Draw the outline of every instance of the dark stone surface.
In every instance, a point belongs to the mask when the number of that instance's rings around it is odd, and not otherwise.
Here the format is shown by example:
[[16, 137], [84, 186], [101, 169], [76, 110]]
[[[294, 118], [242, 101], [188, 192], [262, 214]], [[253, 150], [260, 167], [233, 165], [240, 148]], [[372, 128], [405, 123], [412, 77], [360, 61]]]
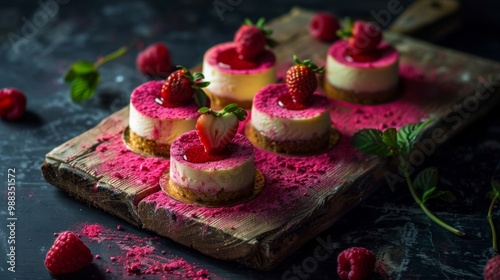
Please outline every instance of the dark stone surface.
[[[127, 105], [131, 90], [146, 80], [135, 70], [136, 44], [141, 41], [144, 45], [159, 41], [167, 42], [177, 64], [192, 66], [200, 63], [205, 50], [216, 43], [231, 39], [233, 32], [244, 18], [272, 18], [287, 12], [296, 4], [309, 9], [328, 10], [342, 16], [349, 15], [355, 18], [370, 18], [370, 11], [384, 9], [388, 1], [286, 1], [231, 1], [239, 4], [219, 17], [211, 1], [104, 1], [61, 1], [58, 10], [44, 19], [38, 17], [41, 6], [34, 1], [0, 2], [0, 87], [17, 87], [24, 91], [29, 98], [28, 113], [18, 122], [0, 121], [0, 187], [1, 250], [0, 279], [51, 279], [43, 263], [46, 252], [53, 242], [53, 233], [71, 229], [82, 222], [99, 223], [112, 230], [120, 223], [130, 233], [143, 237], [153, 237], [152, 233], [135, 228], [114, 217], [76, 201], [47, 183], [39, 173], [46, 152], [94, 126], [111, 113]], [[464, 230], [467, 235], [463, 238], [456, 237], [430, 222], [413, 201], [405, 185], [400, 184], [393, 190], [385, 186], [328, 230], [299, 250], [271, 272], [258, 272], [236, 264], [215, 260], [163, 238], [155, 246], [173, 256], [179, 256], [203, 269], [208, 269], [213, 279], [336, 279], [336, 256], [342, 249], [353, 246], [363, 246], [371, 249], [385, 262], [387, 274], [373, 274], [373, 279], [482, 279], [483, 264], [493, 255], [490, 230], [485, 218], [489, 200], [485, 197], [490, 188], [489, 180], [494, 176], [500, 177], [500, 112], [498, 106], [488, 115], [437, 150], [424, 165], [438, 166], [440, 174], [439, 186], [454, 192], [458, 199], [453, 205], [430, 201], [429, 206], [438, 216]], [[462, 28], [435, 43], [500, 61], [500, 39], [496, 31], [500, 26], [498, 14], [499, 3], [492, 1], [463, 1]], [[82, 59], [93, 60], [124, 45], [134, 46], [127, 55], [102, 67], [102, 82], [95, 97], [82, 105], [70, 102], [68, 89], [61, 77], [72, 62]], [[16, 273], [8, 272], [5, 259], [8, 252], [7, 209], [7, 168], [16, 168]], [[81, 272], [80, 279], [122, 279], [120, 272], [106, 274], [105, 270], [110, 261], [104, 257], [113, 255], [118, 249], [90, 243], [93, 253], [102, 255], [103, 259]], [[320, 246], [330, 239], [333, 250], [329, 253]], [[323, 260], [315, 259], [315, 251], [329, 256]], [[498, 229], [500, 224], [498, 205], [494, 217]], [[38, 21], [39, 27], [31, 26]]]

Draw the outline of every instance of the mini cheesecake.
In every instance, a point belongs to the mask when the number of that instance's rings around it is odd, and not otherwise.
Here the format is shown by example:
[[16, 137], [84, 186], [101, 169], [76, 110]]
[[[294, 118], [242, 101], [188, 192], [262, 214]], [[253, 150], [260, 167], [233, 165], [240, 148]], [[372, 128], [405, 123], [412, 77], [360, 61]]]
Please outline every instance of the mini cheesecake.
[[226, 153], [213, 156], [203, 151], [203, 147], [196, 131], [191, 131], [182, 135], [172, 143], [171, 148], [169, 179], [166, 188], [167, 193], [173, 197], [183, 201], [189, 201], [210, 204], [216, 204], [234, 200], [251, 195], [254, 188], [254, 184], [256, 176], [256, 170], [254, 166], [254, 151], [251, 143], [243, 134], [237, 134], [232, 141], [226, 148]]
[[328, 145], [332, 128], [328, 107], [328, 99], [316, 91], [310, 97], [310, 106], [304, 109], [298, 110], [291, 110], [279, 105], [278, 98], [282, 95], [288, 92], [286, 84], [273, 84], [265, 87], [259, 91], [255, 97], [252, 108], [250, 124], [247, 129], [247, 134], [250, 139], [255, 145], [278, 153], [295, 154], [313, 153], [325, 149]]
[[195, 129], [196, 121], [199, 115], [197, 111], [198, 107], [194, 101], [180, 107], [170, 108], [165, 107], [157, 103], [155, 99], [159, 97], [164, 81], [152, 81], [143, 84], [136, 88], [131, 95], [130, 104], [128, 145], [135, 151], [161, 156], [169, 156], [170, 150], [170, 144], [182, 134]]
[[211, 106], [215, 108], [220, 109], [231, 103], [237, 103], [241, 108], [250, 109], [252, 104], [252, 100], [258, 90], [267, 85], [276, 82], [276, 59], [274, 54], [267, 49], [262, 51], [254, 60], [250, 61], [240, 59], [233, 42], [227, 42], [215, 46], [206, 51], [203, 60], [203, 72], [205, 79], [211, 82], [209, 86], [204, 89], [211, 100]]
[[324, 87], [328, 97], [343, 100], [350, 102], [364, 104], [376, 104], [385, 102], [394, 97], [398, 90], [399, 74], [398, 64], [399, 60], [399, 54], [397, 50], [389, 44], [385, 42], [379, 44], [376, 49], [365, 55], [350, 55], [350, 48], [347, 40], [339, 40], [329, 48], [325, 67], [326, 73], [324, 81]]

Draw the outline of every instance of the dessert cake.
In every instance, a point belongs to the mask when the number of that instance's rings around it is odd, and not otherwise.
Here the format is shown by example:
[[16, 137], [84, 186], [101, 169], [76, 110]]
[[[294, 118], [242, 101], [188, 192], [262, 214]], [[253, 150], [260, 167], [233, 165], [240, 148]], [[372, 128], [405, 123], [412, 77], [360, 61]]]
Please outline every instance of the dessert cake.
[[251, 143], [243, 134], [237, 134], [238, 122], [246, 118], [246, 112], [235, 104], [230, 104], [220, 111], [214, 111], [205, 107], [200, 109], [201, 115], [197, 121], [196, 130], [185, 133], [173, 142], [171, 147], [170, 168], [168, 176], [169, 180], [165, 183], [160, 183], [164, 191], [175, 199], [184, 202], [215, 206], [231, 204], [242, 199], [252, 197], [255, 193], [256, 188], [262, 190], [264, 179], [261, 173], [256, 170], [254, 164], [254, 151]]
[[251, 113], [251, 119], [246, 131], [249, 138], [255, 145], [278, 153], [293, 154], [304, 154], [318, 152], [328, 147], [332, 139], [332, 125], [328, 107], [329, 101], [317, 90], [317, 82], [316, 73], [322, 73], [324, 68], [319, 68], [309, 60], [299, 61], [294, 55], [294, 59], [297, 64], [288, 70], [286, 74], [286, 83], [269, 85], [260, 90], [255, 97]]
[[205, 91], [211, 100], [211, 106], [218, 109], [222, 108], [229, 104], [236, 103], [241, 107], [247, 109], [251, 108], [252, 100], [256, 92], [264, 86], [276, 82], [276, 60], [275, 56], [272, 52], [265, 48], [266, 43], [271, 46], [275, 44], [272, 40], [266, 37], [271, 31], [263, 28], [264, 20], [262, 19], [257, 22], [256, 26], [247, 21], [236, 33], [233, 42], [222, 43], [212, 47], [204, 53], [203, 64], [203, 75], [212, 82]]
[[136, 152], [149, 155], [162, 156], [169, 156], [170, 148], [170, 144], [183, 133], [195, 129], [199, 106], [193, 97], [196, 96], [199, 103], [203, 101], [204, 93], [200, 88], [205, 87], [209, 83], [202, 81], [203, 75], [199, 73], [192, 74], [185, 68], [176, 71], [169, 76], [165, 82], [161, 81], [151, 81], [141, 85], [134, 90], [130, 98], [129, 126], [125, 133], [125, 139], [129, 147]]
[[398, 65], [399, 63], [399, 54], [397, 50], [387, 42], [382, 42], [382, 33], [380, 29], [373, 24], [361, 21], [357, 21], [353, 24], [347, 21], [346, 25], [346, 29], [339, 32], [340, 36], [347, 39], [338, 41], [332, 44], [327, 53], [326, 66], [326, 76], [324, 80], [324, 87], [328, 97], [344, 100], [350, 102], [364, 104], [376, 104], [388, 101], [394, 97], [398, 91], [399, 73]]

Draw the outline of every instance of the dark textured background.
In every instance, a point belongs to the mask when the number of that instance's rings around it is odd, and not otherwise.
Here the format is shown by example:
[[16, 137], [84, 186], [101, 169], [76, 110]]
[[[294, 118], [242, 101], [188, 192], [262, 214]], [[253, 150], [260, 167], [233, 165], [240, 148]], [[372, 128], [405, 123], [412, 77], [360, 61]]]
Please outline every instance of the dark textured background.
[[[101, 67], [102, 80], [97, 95], [90, 101], [83, 104], [71, 103], [68, 90], [61, 77], [72, 62], [82, 59], [93, 60], [122, 46], [141, 42], [146, 45], [159, 41], [167, 42], [176, 63], [191, 66], [200, 63], [205, 49], [217, 43], [229, 40], [244, 18], [275, 17], [287, 12], [295, 5], [318, 10], [328, 10], [342, 16], [370, 19], [370, 11], [384, 10], [388, 0], [368, 1], [280, 1], [276, 0], [260, 1], [243, 0], [221, 20], [213, 8], [213, 1], [125, 1], [66, 1], [44, 26], [24, 33], [25, 20], [31, 21], [40, 7], [36, 1], [0, 2], [0, 87], [17, 87], [25, 92], [29, 100], [27, 114], [18, 122], [0, 121], [0, 239], [0, 279], [51, 279], [43, 264], [46, 251], [54, 240], [53, 233], [67, 230], [82, 222], [99, 223], [111, 229], [122, 223], [128, 232], [147, 237], [154, 234], [134, 228], [111, 216], [72, 199], [63, 192], [45, 182], [39, 170], [46, 153], [56, 146], [94, 126], [111, 113], [127, 105], [131, 90], [146, 80], [135, 70], [136, 47], [120, 59]], [[454, 204], [428, 203], [438, 216], [467, 232], [465, 239], [456, 237], [430, 222], [414, 203], [404, 185], [398, 185], [394, 191], [385, 186], [319, 237], [323, 240], [332, 239], [334, 251], [326, 260], [319, 262], [316, 270], [299, 275], [293, 272], [294, 267], [301, 267], [304, 261], [313, 256], [320, 242], [314, 239], [271, 272], [258, 272], [236, 264], [211, 259], [166, 239], [162, 239], [158, 249], [182, 257], [201, 268], [208, 269], [213, 279], [281, 279], [285, 274], [287, 279], [336, 279], [336, 256], [342, 249], [352, 246], [366, 246], [385, 259], [389, 276], [395, 279], [482, 279], [482, 269], [487, 259], [493, 256], [489, 227], [485, 218], [489, 200], [484, 197], [490, 188], [489, 182], [492, 175], [500, 176], [500, 112], [499, 107], [443, 146], [427, 160], [426, 166], [438, 166], [440, 174], [440, 187], [453, 191], [458, 199]], [[500, 4], [496, 1], [470, 1], [462, 1], [462, 26], [453, 33], [438, 39], [434, 43], [495, 60], [500, 60], [499, 12]], [[5, 260], [7, 252], [6, 236], [7, 168], [16, 168], [17, 180], [17, 273], [8, 272]], [[120, 274], [104, 274], [105, 265], [98, 265], [84, 271], [80, 279], [120, 278]], [[108, 255], [110, 249], [90, 244], [94, 254]], [[499, 210], [496, 206], [495, 221], [500, 228]], [[385, 278], [374, 273], [373, 279]], [[12, 37], [13, 33], [27, 38]], [[110, 262], [103, 259], [99, 264]], [[410, 1], [400, 1], [405, 5]]]

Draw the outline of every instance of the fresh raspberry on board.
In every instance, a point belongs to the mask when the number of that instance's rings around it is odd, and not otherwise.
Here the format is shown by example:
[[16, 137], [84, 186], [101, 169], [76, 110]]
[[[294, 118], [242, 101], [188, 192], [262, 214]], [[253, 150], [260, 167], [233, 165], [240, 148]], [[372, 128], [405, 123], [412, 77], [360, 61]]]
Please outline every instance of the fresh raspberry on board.
[[158, 43], [151, 45], [137, 55], [136, 64], [137, 68], [142, 74], [155, 77], [159, 77], [164, 78], [168, 76], [175, 68], [172, 62], [170, 52], [166, 45], [162, 43]]
[[487, 280], [500, 280], [500, 255], [495, 255], [497, 256], [492, 257], [487, 263], [484, 268], [484, 279]]
[[261, 18], [255, 25], [249, 20], [247, 19], [241, 27], [236, 32], [233, 40], [236, 48], [237, 53], [245, 60], [252, 60], [256, 58], [265, 48], [266, 44], [272, 47], [276, 44], [272, 39], [268, 38], [272, 31], [264, 28], [265, 19]]
[[56, 275], [75, 272], [85, 267], [91, 263], [94, 257], [88, 247], [71, 231], [66, 231], [59, 234], [53, 245], [46, 255], [45, 264], [47, 268], [52, 274]]
[[192, 100], [195, 93], [199, 104], [199, 99], [204, 99], [205, 95], [201, 88], [208, 86], [210, 82], [203, 81], [204, 77], [202, 73], [192, 73], [186, 68], [181, 66], [181, 69], [178, 70], [169, 75], [161, 90], [161, 98], [159, 103], [165, 107], [178, 107], [188, 103]]
[[18, 119], [22, 117], [25, 111], [27, 103], [27, 100], [25, 96], [20, 90], [13, 88], [5, 88], [0, 90], [0, 117], [5, 118], [8, 120], [14, 120]]
[[340, 26], [338, 19], [333, 15], [327, 12], [317, 12], [311, 19], [309, 23], [309, 32], [312, 37], [318, 40], [322, 41], [331, 42], [338, 39], [337, 30], [339, 30]]
[[376, 259], [375, 255], [365, 248], [359, 247], [351, 247], [341, 252], [338, 256], [337, 261], [338, 263], [337, 272], [341, 279], [346, 280], [358, 280], [367, 279], [373, 271], [375, 267]]

